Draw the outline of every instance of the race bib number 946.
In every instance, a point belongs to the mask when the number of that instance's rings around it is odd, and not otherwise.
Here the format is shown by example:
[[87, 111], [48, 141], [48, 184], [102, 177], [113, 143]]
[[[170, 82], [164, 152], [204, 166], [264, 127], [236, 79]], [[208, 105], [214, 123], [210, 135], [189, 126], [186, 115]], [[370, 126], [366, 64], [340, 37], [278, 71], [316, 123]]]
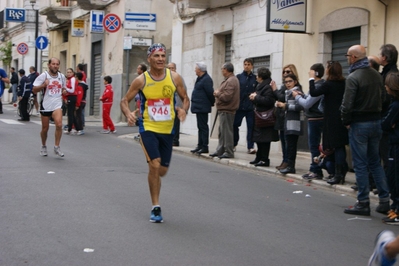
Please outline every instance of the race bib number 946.
[[148, 109], [148, 113], [151, 120], [154, 121], [166, 121], [171, 120], [171, 113], [170, 98], [166, 98], [164, 99], [155, 99], [147, 100]]

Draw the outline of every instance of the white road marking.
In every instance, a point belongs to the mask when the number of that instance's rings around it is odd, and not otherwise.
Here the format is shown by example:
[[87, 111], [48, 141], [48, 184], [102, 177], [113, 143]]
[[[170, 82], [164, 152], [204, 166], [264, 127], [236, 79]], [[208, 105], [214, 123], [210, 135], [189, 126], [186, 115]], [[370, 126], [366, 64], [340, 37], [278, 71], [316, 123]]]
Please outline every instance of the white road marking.
[[16, 120], [10, 119], [0, 119], [1, 122], [8, 124], [25, 124], [23, 123], [22, 123]]

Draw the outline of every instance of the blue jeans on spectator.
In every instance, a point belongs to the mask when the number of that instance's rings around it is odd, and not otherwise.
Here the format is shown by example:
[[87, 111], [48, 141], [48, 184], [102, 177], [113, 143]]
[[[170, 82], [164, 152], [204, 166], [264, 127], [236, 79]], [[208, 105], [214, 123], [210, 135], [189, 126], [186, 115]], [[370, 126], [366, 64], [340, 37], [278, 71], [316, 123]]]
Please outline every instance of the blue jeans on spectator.
[[252, 140], [252, 133], [254, 125], [254, 111], [252, 110], [249, 111], [237, 110], [234, 119], [233, 129], [234, 135], [234, 147], [237, 146], [239, 139], [239, 128], [241, 125], [242, 121], [244, 117], [246, 118], [247, 128], [247, 137], [246, 135], [247, 143], [247, 149], [253, 149], [254, 147], [254, 143]]
[[321, 120], [308, 120], [308, 142], [309, 148], [311, 155], [311, 162], [309, 170], [310, 172], [315, 173], [322, 176], [322, 170], [318, 163], [314, 163], [313, 158], [318, 156], [320, 155], [319, 148], [322, 133], [323, 129], [323, 119], [319, 119]]
[[352, 156], [358, 190], [357, 198], [359, 202], [369, 202], [369, 171], [371, 172], [378, 190], [380, 202], [389, 202], [389, 192], [387, 184], [387, 179], [381, 164], [379, 152], [379, 142], [382, 135], [381, 122], [379, 119], [374, 121], [360, 122], [355, 122], [350, 125], [349, 134], [349, 140], [352, 153]]
[[18, 84], [16, 83], [15, 83], [11, 85], [12, 93], [13, 94], [12, 97], [12, 102], [15, 103], [17, 102], [17, 96], [18, 98], [17, 93], [17, 88]]

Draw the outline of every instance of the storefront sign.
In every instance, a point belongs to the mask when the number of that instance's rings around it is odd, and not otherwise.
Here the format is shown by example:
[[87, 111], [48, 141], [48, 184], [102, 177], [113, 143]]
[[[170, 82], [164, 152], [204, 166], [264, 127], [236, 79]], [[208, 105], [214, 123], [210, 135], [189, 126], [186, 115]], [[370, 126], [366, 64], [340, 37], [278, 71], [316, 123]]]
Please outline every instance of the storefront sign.
[[266, 30], [268, 31], [287, 32], [306, 33], [306, 14], [307, 0], [268, 0], [267, 17], [267, 23]]
[[84, 35], [85, 21], [80, 19], [73, 19], [72, 22], [72, 30], [71, 35], [74, 37], [84, 37]]

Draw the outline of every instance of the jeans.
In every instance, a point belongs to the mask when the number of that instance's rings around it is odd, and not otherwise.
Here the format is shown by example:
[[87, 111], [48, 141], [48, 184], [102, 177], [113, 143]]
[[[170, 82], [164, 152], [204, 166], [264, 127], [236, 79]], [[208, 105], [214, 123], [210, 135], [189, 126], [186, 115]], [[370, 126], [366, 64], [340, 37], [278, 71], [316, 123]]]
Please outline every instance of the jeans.
[[247, 143], [247, 149], [253, 149], [254, 147], [254, 143], [252, 140], [252, 134], [254, 123], [254, 112], [253, 110], [249, 111], [237, 110], [234, 119], [233, 129], [234, 131], [234, 147], [237, 146], [239, 139], [239, 128], [241, 125], [242, 121], [244, 117], [246, 118], [247, 128], [247, 137], [246, 135]]
[[197, 147], [205, 149], [208, 149], [209, 141], [209, 134], [208, 117], [208, 113], [196, 113], [197, 124], [198, 132], [198, 140]]
[[295, 168], [296, 159], [297, 153], [297, 144], [299, 137], [298, 135], [287, 135], [285, 136], [286, 140], [286, 144], [287, 160], [288, 166]]
[[312, 159], [320, 155], [319, 148], [322, 133], [323, 129], [323, 119], [320, 120], [308, 120], [308, 142], [309, 148], [311, 155], [311, 162], [309, 170], [310, 172], [315, 173], [322, 175], [322, 170], [320, 166], [316, 163]]
[[352, 153], [352, 156], [358, 190], [357, 198], [359, 202], [369, 202], [369, 171], [371, 172], [378, 190], [380, 202], [389, 202], [389, 193], [387, 183], [387, 179], [381, 164], [379, 152], [379, 142], [382, 135], [381, 122], [379, 119], [374, 121], [360, 122], [351, 123], [349, 131], [349, 140]]
[[391, 205], [391, 209], [396, 210], [398, 210], [399, 206], [399, 152], [399, 144], [390, 144], [389, 155], [387, 174], [388, 184], [389, 184], [389, 188], [391, 195], [392, 204]]
[[12, 93], [13, 94], [12, 97], [12, 102], [15, 103], [17, 102], [17, 96], [18, 98], [17, 93], [17, 88], [18, 84], [16, 83], [11, 85]]

